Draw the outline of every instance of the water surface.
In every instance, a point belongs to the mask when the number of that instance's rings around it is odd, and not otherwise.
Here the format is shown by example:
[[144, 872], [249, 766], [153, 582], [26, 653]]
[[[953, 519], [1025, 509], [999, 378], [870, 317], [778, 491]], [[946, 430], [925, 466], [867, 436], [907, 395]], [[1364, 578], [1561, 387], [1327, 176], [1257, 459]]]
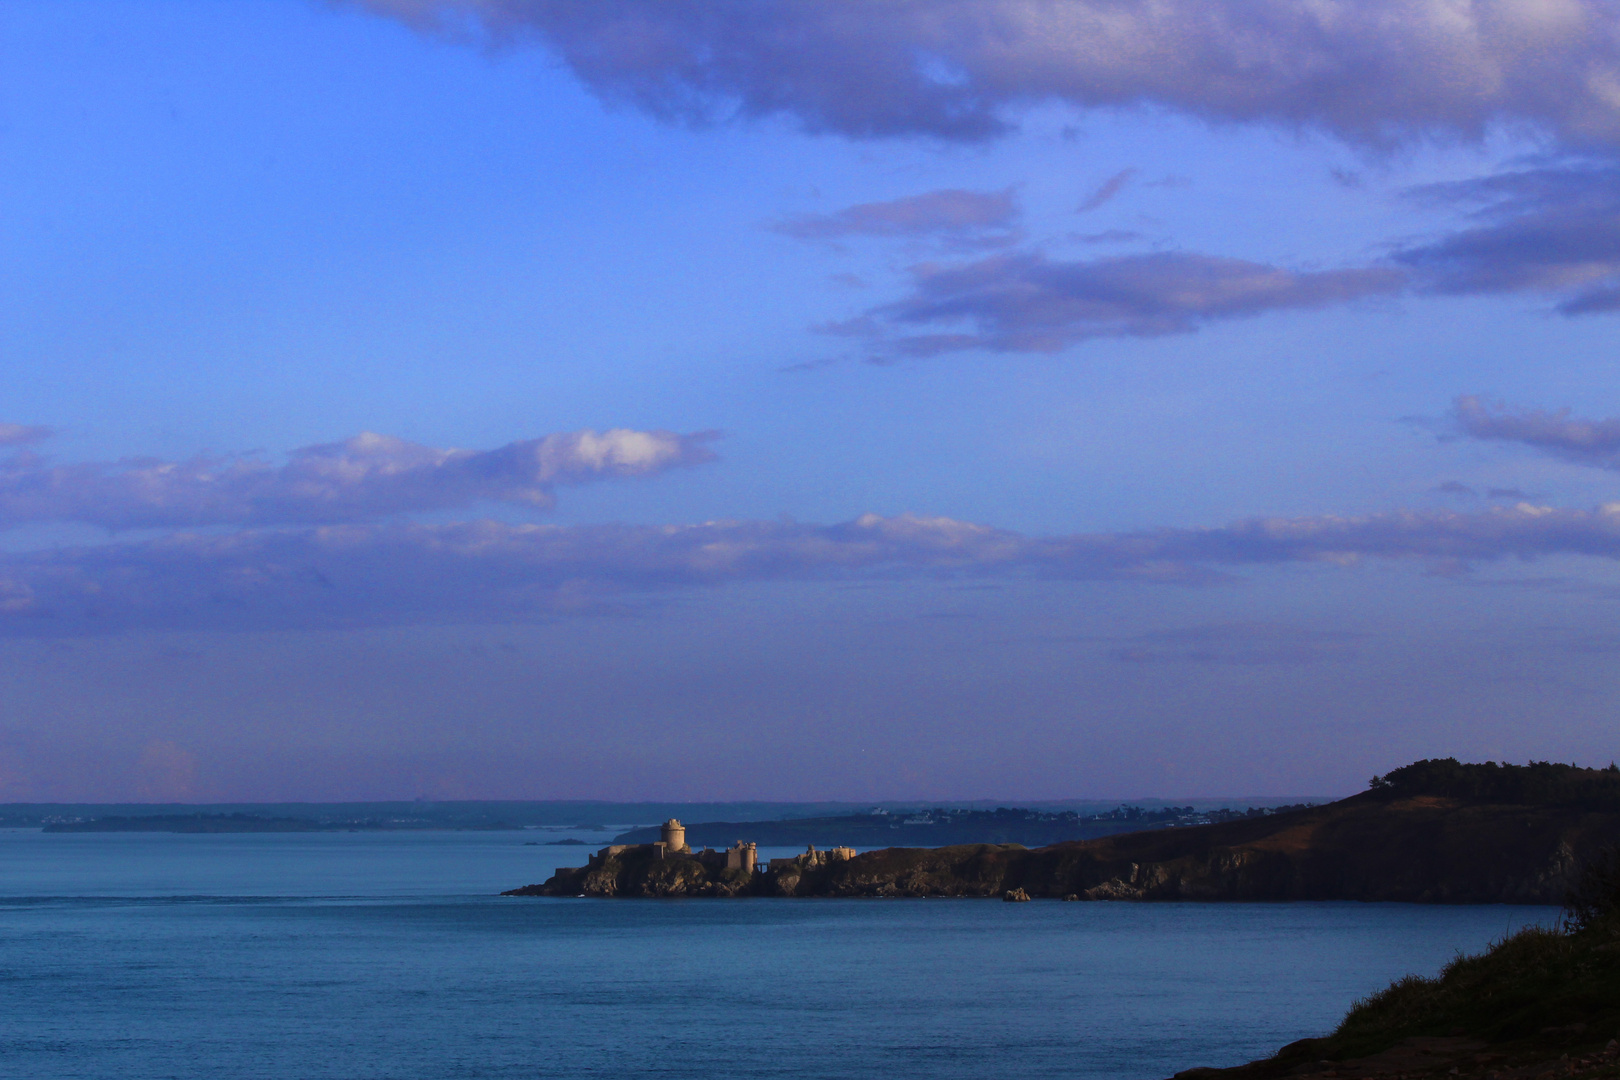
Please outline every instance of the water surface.
[[1159, 905], [931, 900], [616, 901], [495, 897], [494, 893], [582, 861], [584, 849], [524, 845], [536, 832], [183, 835], [0, 833], [0, 1075], [36, 1078], [259, 1078], [337, 1080], [541, 1077], [1062, 1077], [1146, 1080], [1199, 1064], [1236, 1064], [1332, 1027], [1350, 1001], [1409, 971], [1431, 973], [1459, 950], [1474, 950], [1520, 924], [1551, 919], [1551, 909], [1347, 904]]

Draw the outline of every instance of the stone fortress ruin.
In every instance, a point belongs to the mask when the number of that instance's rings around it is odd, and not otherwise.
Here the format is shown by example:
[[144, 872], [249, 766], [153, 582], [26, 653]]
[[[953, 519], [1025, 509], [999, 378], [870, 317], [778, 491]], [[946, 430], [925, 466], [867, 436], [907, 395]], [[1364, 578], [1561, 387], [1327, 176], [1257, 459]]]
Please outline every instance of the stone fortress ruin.
[[[706, 868], [717, 870], [739, 870], [751, 874], [768, 869], [759, 865], [756, 842], [737, 840], [732, 847], [723, 851], [716, 851], [706, 847], [694, 853], [687, 842], [685, 826], [677, 819], [671, 818], [662, 825], [659, 840], [650, 844], [634, 845], [609, 845], [590, 856], [587, 869], [599, 868], [609, 860], [627, 853], [649, 854], [658, 861], [682, 857], [694, 859]], [[776, 872], [792, 868], [809, 869], [851, 859], [856, 855], [855, 849], [841, 846], [819, 852], [812, 844], [805, 853], [796, 856], [769, 860], [768, 870]]]

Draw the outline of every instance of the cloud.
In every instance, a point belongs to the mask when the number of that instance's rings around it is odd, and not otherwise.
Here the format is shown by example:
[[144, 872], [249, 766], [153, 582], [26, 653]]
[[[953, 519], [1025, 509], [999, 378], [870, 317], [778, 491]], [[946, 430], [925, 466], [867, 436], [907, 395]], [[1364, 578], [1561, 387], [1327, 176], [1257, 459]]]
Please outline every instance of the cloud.
[[1356, 517], [1263, 518], [1222, 527], [1034, 537], [947, 518], [865, 516], [833, 526], [775, 521], [725, 521], [679, 526], [370, 523], [297, 529], [244, 530], [229, 536], [178, 534], [154, 540], [0, 555], [0, 633], [53, 634], [146, 628], [351, 626], [401, 622], [518, 621], [582, 612], [678, 590], [756, 581], [865, 579], [898, 575], [983, 579], [1009, 575], [1199, 585], [1225, 580], [1236, 568], [1296, 564], [1345, 567], [1369, 559], [1415, 561], [1458, 574], [1474, 563], [1567, 554], [1620, 560], [1620, 503], [1586, 511], [1519, 504], [1471, 513], [1399, 511]]
[[10, 423], [0, 423], [0, 446], [15, 446], [29, 444], [45, 440], [53, 434], [53, 430], [47, 427], [22, 425]]
[[1087, 213], [1100, 207], [1118, 195], [1129, 182], [1140, 172], [1133, 167], [1121, 170], [1102, 183], [1099, 187], [1078, 206], [1077, 213]]
[[712, 433], [681, 435], [669, 432], [615, 429], [554, 434], [485, 451], [434, 448], [372, 433], [296, 450], [279, 467], [254, 457], [196, 458], [185, 461], [133, 459], [112, 463], [51, 464], [28, 452], [0, 462], [0, 527], [43, 521], [73, 521], [114, 529], [231, 525], [248, 526], [365, 521], [394, 514], [464, 508], [488, 500], [545, 509], [553, 505], [555, 487], [617, 477], [643, 476], [713, 460]]
[[1415, 199], [1432, 204], [1473, 206], [1470, 216], [1477, 223], [1426, 243], [1405, 246], [1394, 253], [1394, 261], [1413, 270], [1429, 292], [1458, 295], [1533, 291], [1565, 296], [1557, 309], [1565, 315], [1593, 314], [1620, 309], [1620, 169], [1603, 167], [1568, 167], [1514, 172], [1462, 182], [1426, 186], [1413, 192]]
[[1128, 336], [1144, 337], [1193, 332], [1205, 322], [1256, 315], [1270, 310], [1316, 307], [1399, 291], [1406, 283], [1403, 272], [1385, 267], [1303, 272], [1242, 260], [1187, 253], [1155, 253], [1079, 261], [1056, 261], [1035, 252], [995, 256], [957, 265], [924, 264], [913, 268], [913, 292], [899, 301], [873, 308], [857, 319], [825, 328], [833, 331], [878, 337], [884, 349], [898, 355], [921, 356], [977, 348], [998, 352], [1053, 352], [1089, 338]]
[[1129, 663], [1190, 663], [1243, 666], [1310, 663], [1325, 660], [1350, 659], [1356, 655], [1356, 643], [1363, 635], [1339, 631], [1322, 631], [1269, 623], [1231, 623], [1149, 632], [1110, 652], [1112, 659]]
[[1335, 0], [1307, 5], [1293, 0], [1170, 0], [1128, 4], [1110, 0], [889, 0], [881, 4], [828, 4], [772, 0], [354, 0], [362, 6], [428, 31], [507, 42], [534, 40], [551, 47], [589, 88], [608, 102], [628, 104], [668, 121], [702, 125], [734, 118], [789, 117], [808, 130], [861, 138], [919, 135], [958, 141], [986, 140], [1009, 131], [1023, 106], [1053, 100], [1084, 108], [1160, 106], [1207, 119], [1326, 131], [1354, 143], [1381, 147], [1431, 136], [1477, 138], [1495, 125], [1529, 126], [1568, 146], [1614, 146], [1620, 143], [1620, 33], [1614, 6], [1602, 0]]
[[1491, 407], [1476, 395], [1463, 395], [1455, 399], [1453, 412], [1458, 425], [1466, 435], [1475, 439], [1521, 443], [1567, 461], [1605, 469], [1620, 470], [1620, 418], [1591, 420], [1574, 417], [1567, 408], [1552, 412], [1541, 410], [1508, 411], [1504, 406]]
[[1084, 244], [1093, 245], [1120, 243], [1141, 239], [1143, 234], [1134, 230], [1110, 229], [1096, 233], [1086, 234], [1070, 234], [1070, 238]]
[[962, 236], [1012, 228], [1019, 214], [1012, 188], [997, 192], [980, 192], [958, 189], [944, 189], [893, 200], [854, 205], [830, 214], [800, 215], [785, 219], [774, 226], [777, 232], [803, 239], [830, 239], [856, 236], [911, 237], [943, 234]]
[[1455, 480], [1449, 480], [1431, 489], [1436, 493], [1454, 495], [1473, 498], [1478, 498], [1478, 492], [1467, 485]]

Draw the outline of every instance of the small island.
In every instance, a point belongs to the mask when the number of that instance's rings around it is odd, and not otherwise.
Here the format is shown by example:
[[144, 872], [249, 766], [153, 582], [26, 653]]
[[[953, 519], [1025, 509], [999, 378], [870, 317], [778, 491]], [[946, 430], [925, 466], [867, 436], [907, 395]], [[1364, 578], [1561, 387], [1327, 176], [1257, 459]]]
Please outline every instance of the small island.
[[673, 817], [661, 826], [659, 840], [643, 844], [612, 844], [597, 851], [584, 867], [561, 869], [546, 883], [508, 891], [502, 895], [605, 896], [697, 896], [792, 895], [802, 873], [854, 859], [855, 849], [841, 847], [818, 853], [813, 847], [797, 858], [772, 859], [764, 868], [757, 863], [757, 843], [739, 840], [730, 848], [721, 852], [706, 847], [694, 853], [686, 839], [684, 825]]

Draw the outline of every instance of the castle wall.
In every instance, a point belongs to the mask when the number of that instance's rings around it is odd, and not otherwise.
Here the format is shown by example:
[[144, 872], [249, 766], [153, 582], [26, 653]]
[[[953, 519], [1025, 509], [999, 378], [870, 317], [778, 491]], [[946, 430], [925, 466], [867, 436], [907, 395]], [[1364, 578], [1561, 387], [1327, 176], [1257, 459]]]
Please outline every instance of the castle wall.
[[745, 843], [739, 840], [734, 846], [726, 852], [726, 869], [741, 869], [753, 874], [757, 867], [757, 845], [752, 842]]

